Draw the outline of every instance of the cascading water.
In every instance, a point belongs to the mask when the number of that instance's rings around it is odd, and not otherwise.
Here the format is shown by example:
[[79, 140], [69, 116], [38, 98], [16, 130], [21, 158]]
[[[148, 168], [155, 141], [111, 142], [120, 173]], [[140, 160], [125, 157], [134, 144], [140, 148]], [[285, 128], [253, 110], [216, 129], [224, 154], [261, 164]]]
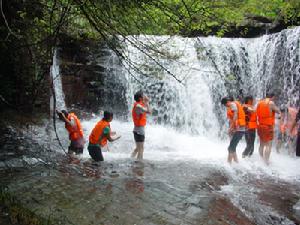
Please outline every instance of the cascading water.
[[[152, 118], [154, 123], [171, 125], [172, 127], [197, 134], [203, 135], [208, 133], [208, 131], [212, 134], [216, 134], [217, 129], [213, 129], [218, 126], [215, 114], [213, 112], [213, 104], [208, 85], [210, 81], [206, 74], [210, 70], [202, 67], [199, 61], [195, 47], [196, 39], [187, 39], [176, 37], [172, 38], [168, 37], [140, 37], [137, 39], [131, 38], [127, 43], [127, 56], [131, 63], [135, 65], [136, 70], [132, 70], [128, 64], [126, 70], [131, 72], [127, 77], [129, 86], [128, 90], [129, 98], [128, 96], [129, 109], [133, 103], [132, 100], [133, 93], [141, 89], [150, 97], [153, 110]], [[143, 49], [148, 42], [152, 43], [154, 51], [150, 49], [147, 54], [141, 53], [138, 48]], [[137, 42], [137, 47], [129, 44], [133, 42]]]
[[[53, 112], [54, 108], [55, 107], [55, 109], [60, 110], [67, 109], [66, 107], [62, 85], [62, 81], [59, 66], [58, 58], [57, 54], [57, 50], [56, 48], [54, 49], [52, 66], [50, 68], [50, 78], [52, 82], [53, 87], [50, 100], [50, 118], [52, 118], [54, 111]], [[55, 126], [56, 126], [56, 130], [60, 135], [61, 140], [66, 146], [67, 142], [67, 132], [65, 131], [64, 124], [62, 123], [56, 123]], [[52, 145], [56, 145], [58, 150], [59, 148], [60, 150], [60, 145], [59, 147], [56, 139], [57, 137], [53, 135], [54, 136], [50, 136], [52, 140]], [[52, 120], [51, 121], [51, 122], [47, 125], [52, 127]], [[54, 105], [54, 94], [55, 96], [55, 106]]]
[[[60, 74], [59, 65], [57, 55], [57, 49], [54, 49], [53, 60], [52, 67], [51, 65], [50, 72], [50, 77], [51, 77], [54, 90], [55, 94], [56, 102], [56, 108], [60, 110], [65, 109], [66, 109], [65, 101], [64, 99], [64, 95], [62, 87], [62, 82]], [[53, 111], [53, 96], [52, 94], [50, 101], [50, 110]]]
[[[157, 37], [150, 36], [131, 37], [126, 40], [128, 64], [125, 71], [128, 81], [128, 97], [129, 109], [132, 104], [132, 93], [142, 88], [151, 98], [154, 111], [153, 117], [156, 122], [166, 124], [206, 136], [224, 130], [225, 114], [220, 105], [221, 96], [230, 95], [239, 98], [250, 94], [257, 98], [262, 98], [267, 91], [273, 91], [279, 96], [278, 104], [295, 105], [298, 98], [298, 91], [300, 84], [299, 46], [300, 28], [290, 29], [274, 35], [266, 35], [260, 38], [250, 39], [234, 39], [210, 37], [206, 38]], [[135, 65], [134, 69], [131, 64]]]
[[[269, 89], [280, 95], [279, 103], [296, 103], [300, 79], [299, 50], [300, 27], [290, 30], [285, 30], [280, 33], [252, 39], [235, 39], [211, 37], [199, 38], [189, 38], [162, 36], [131, 36], [122, 41], [126, 60], [113, 60], [118, 68], [118, 75], [127, 79], [117, 79], [117, 85], [126, 90], [125, 96], [127, 100], [129, 121], [131, 121], [130, 113], [133, 102], [133, 94], [141, 88], [150, 97], [153, 113], [149, 117], [150, 122], [146, 129], [146, 151], [145, 156], [156, 160], [169, 157], [174, 158], [197, 158], [201, 160], [208, 160], [225, 162], [227, 142], [220, 142], [220, 136], [226, 137], [227, 125], [225, 115], [225, 108], [220, 105], [221, 96], [231, 95], [235, 97], [250, 94], [257, 98], [261, 98]], [[124, 123], [114, 122], [112, 127], [122, 135], [122, 139], [114, 145], [115, 153], [119, 153], [124, 157], [128, 157], [134, 145], [132, 134], [132, 122]], [[88, 134], [96, 121], [84, 123]], [[112, 54], [109, 58], [109, 63], [118, 56]], [[242, 151], [244, 147], [242, 143], [237, 150]], [[113, 76], [108, 72], [107, 77], [113, 80]]]

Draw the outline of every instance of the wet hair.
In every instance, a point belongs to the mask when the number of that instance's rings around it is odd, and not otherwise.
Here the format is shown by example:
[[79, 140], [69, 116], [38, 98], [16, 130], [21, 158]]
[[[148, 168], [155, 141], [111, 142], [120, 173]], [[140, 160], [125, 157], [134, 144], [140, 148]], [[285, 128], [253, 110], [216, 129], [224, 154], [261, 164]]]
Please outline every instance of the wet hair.
[[109, 120], [112, 118], [113, 118], [113, 113], [108, 111], [104, 111], [104, 112], [103, 116], [104, 120], [108, 121]]
[[276, 95], [272, 92], [268, 92], [266, 95], [266, 98], [271, 98], [275, 96]]
[[244, 99], [245, 104], [248, 104], [250, 102], [248, 101], [253, 101], [253, 96], [249, 95], [250, 96], [246, 96]]
[[227, 103], [227, 102], [232, 101], [233, 101], [233, 98], [231, 97], [223, 97], [221, 100], [221, 104], [224, 105], [228, 104]]
[[61, 110], [62, 113], [67, 117], [69, 113], [65, 110]]
[[134, 99], [137, 103], [140, 99], [141, 98], [143, 97], [143, 92], [141, 91], [139, 91], [135, 93], [134, 95]]
[[234, 101], [234, 97], [233, 96], [229, 96], [226, 98], [230, 101]]

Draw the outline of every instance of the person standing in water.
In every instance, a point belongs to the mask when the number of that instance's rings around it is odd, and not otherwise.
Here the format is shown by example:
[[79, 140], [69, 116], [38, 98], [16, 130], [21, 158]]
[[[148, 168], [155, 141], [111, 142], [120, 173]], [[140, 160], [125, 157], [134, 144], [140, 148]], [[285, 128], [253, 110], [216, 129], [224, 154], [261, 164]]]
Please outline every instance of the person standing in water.
[[278, 129], [278, 133], [277, 137], [276, 148], [277, 153], [280, 153], [281, 147], [282, 149], [282, 144], [284, 144], [285, 143], [287, 139], [286, 134], [287, 133], [286, 126], [286, 108], [284, 107], [280, 107], [280, 115], [281, 115], [277, 125]]
[[113, 113], [106, 111], [104, 111], [104, 115], [102, 119], [96, 124], [91, 133], [89, 137], [89, 143], [88, 148], [89, 154], [93, 160], [97, 161], [96, 162], [100, 161], [104, 161], [101, 148], [103, 148], [106, 144], [107, 146], [107, 141], [113, 142], [114, 141], [120, 138], [120, 136], [115, 136], [115, 132], [112, 132], [110, 127], [110, 123], [113, 119]]
[[[225, 97], [221, 99], [221, 104], [227, 107], [227, 116], [228, 114], [233, 115], [232, 120], [230, 124], [229, 133], [231, 137], [230, 143], [228, 149], [228, 155], [227, 162], [231, 164], [233, 159], [236, 163], [238, 163], [238, 159], [236, 153], [236, 148], [239, 142], [243, 136], [245, 132], [245, 124], [246, 126], [245, 118], [245, 114], [242, 106], [239, 101], [230, 101], [233, 100], [228, 97]], [[229, 109], [230, 111], [229, 113], [228, 111]]]
[[249, 157], [253, 154], [254, 150], [254, 145], [256, 134], [257, 122], [257, 118], [256, 111], [254, 108], [254, 100], [252, 96], [246, 96], [244, 101], [245, 103], [243, 106], [244, 111], [246, 116], [246, 130], [245, 135], [246, 143], [246, 147], [242, 155], [243, 158], [247, 156], [249, 156]]
[[272, 146], [272, 141], [274, 137], [275, 114], [276, 113], [280, 114], [280, 111], [274, 102], [275, 98], [275, 94], [271, 93], [268, 93], [265, 99], [263, 99], [258, 103], [256, 113], [257, 111], [258, 125], [258, 134], [260, 139], [260, 143], [259, 150], [260, 155], [266, 164], [269, 165], [269, 160], [271, 152]]
[[298, 128], [297, 126], [293, 127], [294, 122], [295, 123], [297, 116], [298, 110], [294, 107], [288, 107], [288, 112], [286, 125], [287, 135], [288, 149], [289, 147], [289, 154], [294, 155], [295, 153], [295, 149], [298, 132]]
[[74, 153], [77, 155], [82, 154], [85, 142], [82, 127], [80, 121], [77, 116], [73, 113], [69, 113], [65, 110], [60, 111], [56, 110], [57, 115], [58, 115], [60, 120], [64, 122], [65, 122], [65, 127], [69, 134], [69, 139], [71, 142], [68, 148], [68, 154], [72, 155]]
[[133, 131], [136, 147], [132, 153], [131, 156], [133, 158], [137, 157], [137, 159], [143, 159], [144, 148], [145, 134], [145, 127], [147, 122], [147, 118], [146, 114], [151, 113], [149, 105], [149, 101], [148, 97], [144, 95], [142, 91], [139, 91], [134, 94], [134, 98], [135, 102], [132, 109], [132, 116], [134, 124], [134, 128]]

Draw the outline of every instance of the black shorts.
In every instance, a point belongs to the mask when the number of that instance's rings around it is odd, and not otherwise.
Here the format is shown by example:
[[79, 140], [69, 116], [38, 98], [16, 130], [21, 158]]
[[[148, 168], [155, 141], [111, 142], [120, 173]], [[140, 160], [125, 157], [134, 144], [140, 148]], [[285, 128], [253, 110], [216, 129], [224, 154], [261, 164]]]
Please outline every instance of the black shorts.
[[89, 154], [93, 160], [98, 161], [104, 161], [103, 155], [102, 154], [101, 147], [97, 145], [89, 145], [88, 148]]
[[72, 141], [69, 146], [68, 149], [68, 153], [71, 154], [74, 152], [77, 156], [78, 155], [83, 153], [83, 147], [75, 146], [73, 141]]
[[83, 152], [83, 148], [77, 148], [71, 145], [68, 147], [68, 153], [71, 154], [74, 152], [76, 155], [82, 154]]
[[141, 135], [136, 132], [132, 132], [134, 133], [134, 138], [135, 142], [144, 142], [145, 140], [145, 135]]

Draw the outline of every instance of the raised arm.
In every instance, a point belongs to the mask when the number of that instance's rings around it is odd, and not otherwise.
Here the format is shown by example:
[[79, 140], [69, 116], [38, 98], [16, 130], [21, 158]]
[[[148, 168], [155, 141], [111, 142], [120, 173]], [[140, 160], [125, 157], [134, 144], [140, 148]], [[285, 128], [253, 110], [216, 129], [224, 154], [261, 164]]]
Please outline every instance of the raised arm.
[[270, 109], [274, 112], [280, 114], [280, 110], [275, 104], [272, 100], [269, 104], [270, 105]]
[[59, 119], [66, 123], [70, 124], [71, 125], [72, 125], [70, 120], [68, 120], [66, 116], [65, 117], [64, 113], [58, 110], [56, 110], [56, 112], [59, 117]]

